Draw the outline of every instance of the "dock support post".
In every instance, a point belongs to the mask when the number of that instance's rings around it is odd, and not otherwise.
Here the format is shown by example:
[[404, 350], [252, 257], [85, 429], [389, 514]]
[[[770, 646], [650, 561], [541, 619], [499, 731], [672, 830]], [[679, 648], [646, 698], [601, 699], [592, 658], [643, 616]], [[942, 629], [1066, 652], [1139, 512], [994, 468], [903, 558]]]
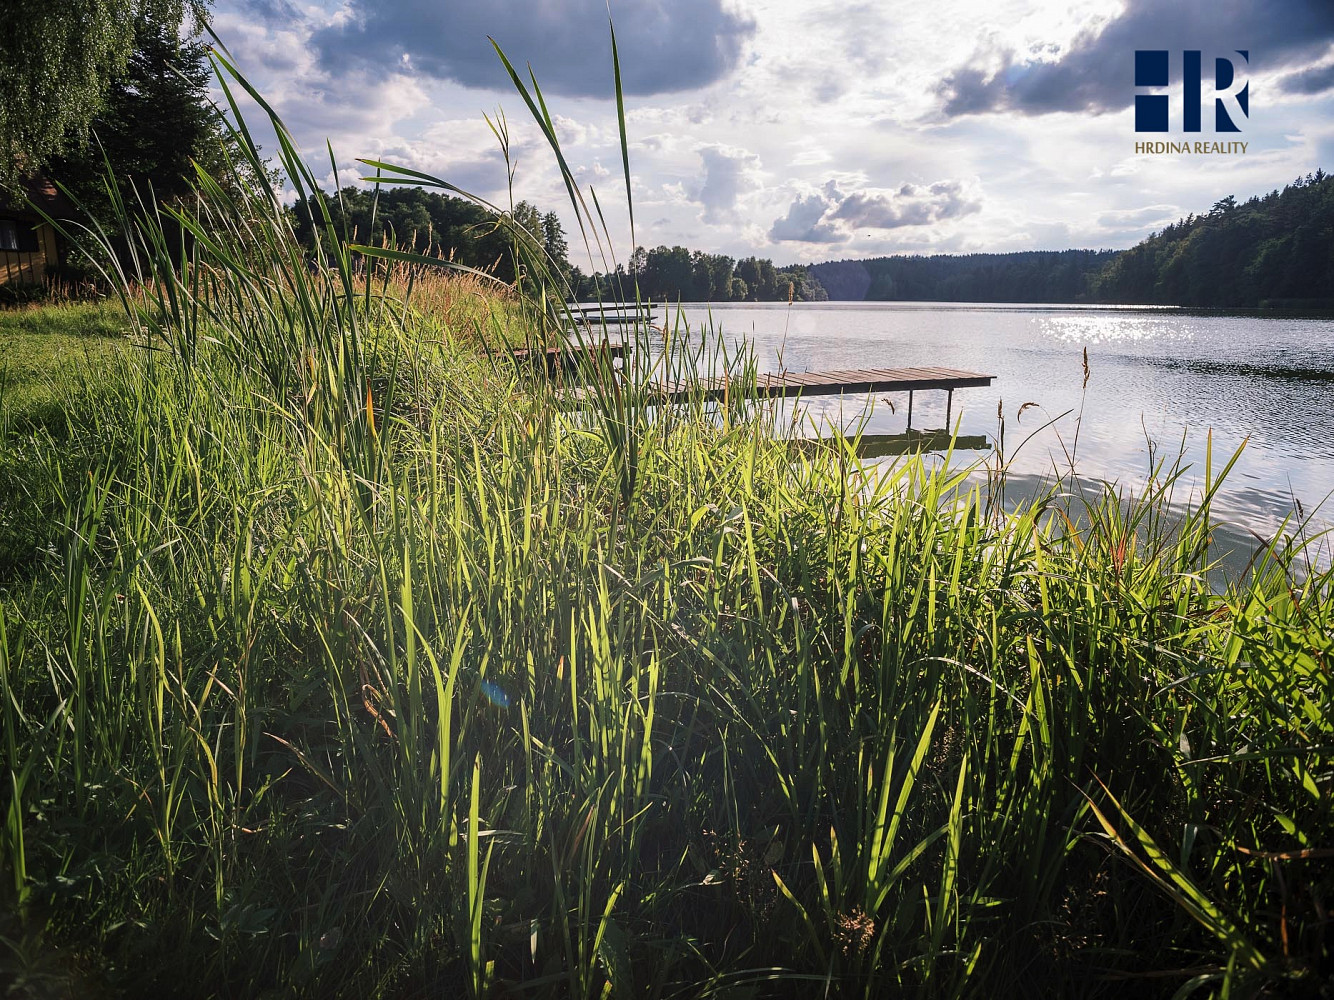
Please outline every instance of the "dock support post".
[[908, 395], [907, 422], [907, 431], [911, 432], [912, 428], [911, 427], [913, 403], [913, 390], [909, 390]]
[[945, 425], [945, 430], [947, 434], [951, 432], [951, 422], [952, 402], [953, 388], [947, 390], [947, 408]]

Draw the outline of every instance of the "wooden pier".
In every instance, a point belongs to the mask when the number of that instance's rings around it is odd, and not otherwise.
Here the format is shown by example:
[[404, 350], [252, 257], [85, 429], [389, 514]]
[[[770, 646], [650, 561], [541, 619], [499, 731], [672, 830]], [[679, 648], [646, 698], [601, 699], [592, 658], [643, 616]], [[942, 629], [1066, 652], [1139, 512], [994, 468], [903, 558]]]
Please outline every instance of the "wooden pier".
[[[907, 426], [911, 430], [914, 392], [918, 390], [939, 390], [947, 392], [946, 427], [950, 422], [954, 389], [989, 386], [995, 377], [991, 375], [941, 367], [911, 367], [817, 372], [787, 372], [758, 375], [755, 384], [755, 394], [767, 397], [803, 397], [860, 393], [908, 392]], [[718, 402], [737, 390], [735, 383], [723, 378], [709, 378], [691, 382], [658, 383], [654, 390], [667, 401], [673, 403], [695, 399]]]
[[[907, 431], [911, 433], [915, 392], [922, 390], [944, 391], [947, 395], [945, 422], [947, 430], [951, 422], [953, 393], [957, 389], [991, 386], [993, 375], [943, 367], [906, 367], [808, 372], [767, 373], [756, 376], [753, 391], [756, 396], [771, 398], [806, 397], [830, 395], [908, 392]], [[509, 353], [520, 362], [544, 354], [546, 373], [553, 378], [558, 372], [575, 373], [598, 358], [623, 359], [626, 345], [604, 342], [585, 346], [568, 345], [535, 352], [521, 349]], [[647, 388], [648, 394], [664, 403], [673, 404], [690, 401], [719, 402], [750, 388], [733, 379], [712, 377], [701, 379], [651, 383]], [[593, 390], [582, 385], [567, 389], [566, 400], [576, 406], [587, 402]]]
[[653, 314], [654, 304], [647, 302], [641, 304], [637, 303], [605, 303], [583, 304], [567, 303], [566, 307], [577, 325], [582, 326], [650, 324], [654, 318]]

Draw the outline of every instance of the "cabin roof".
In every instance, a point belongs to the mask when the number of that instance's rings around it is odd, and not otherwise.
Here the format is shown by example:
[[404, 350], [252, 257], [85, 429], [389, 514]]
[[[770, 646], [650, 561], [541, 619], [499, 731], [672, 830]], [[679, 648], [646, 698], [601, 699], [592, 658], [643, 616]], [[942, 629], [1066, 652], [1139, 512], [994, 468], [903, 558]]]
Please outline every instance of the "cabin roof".
[[18, 197], [0, 191], [0, 216], [11, 218], [41, 220], [41, 213], [34, 209], [34, 204], [47, 214], [56, 218], [68, 217], [74, 213], [74, 206], [70, 199], [59, 190], [50, 178], [41, 175], [27, 178], [21, 184], [21, 192]]

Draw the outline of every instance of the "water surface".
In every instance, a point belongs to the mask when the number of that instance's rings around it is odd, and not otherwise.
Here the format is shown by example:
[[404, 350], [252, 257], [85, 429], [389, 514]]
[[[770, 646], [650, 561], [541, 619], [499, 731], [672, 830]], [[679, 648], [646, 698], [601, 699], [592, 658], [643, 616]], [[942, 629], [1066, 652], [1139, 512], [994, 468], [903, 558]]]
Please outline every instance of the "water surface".
[[[751, 340], [763, 372], [939, 365], [995, 375], [991, 388], [955, 391], [952, 416], [962, 435], [985, 435], [994, 443], [999, 437], [998, 405], [1004, 418], [1006, 448], [1016, 475], [1035, 479], [1068, 469], [1071, 452], [1080, 477], [1117, 482], [1131, 491], [1144, 482], [1153, 462], [1181, 454], [1192, 469], [1187, 482], [1200, 481], [1211, 437], [1215, 469], [1245, 445], [1214, 509], [1237, 529], [1270, 537], [1299, 504], [1322, 524], [1334, 523], [1334, 441], [1334, 319], [1211, 315], [1152, 308], [920, 303], [734, 303], [709, 306], [687, 303], [681, 311], [692, 326], [710, 319], [729, 341]], [[866, 410], [866, 396], [812, 398], [801, 403], [805, 415], [847, 427]], [[876, 398], [865, 429], [869, 433], [898, 433], [905, 429], [906, 393]], [[944, 427], [945, 393], [919, 390], [914, 397], [913, 425], [917, 430]], [[1018, 452], [1015, 447], [1034, 430], [1039, 432]], [[1084, 353], [1087, 348], [1089, 378], [1084, 387]], [[1037, 428], [1064, 413], [1050, 428]]]

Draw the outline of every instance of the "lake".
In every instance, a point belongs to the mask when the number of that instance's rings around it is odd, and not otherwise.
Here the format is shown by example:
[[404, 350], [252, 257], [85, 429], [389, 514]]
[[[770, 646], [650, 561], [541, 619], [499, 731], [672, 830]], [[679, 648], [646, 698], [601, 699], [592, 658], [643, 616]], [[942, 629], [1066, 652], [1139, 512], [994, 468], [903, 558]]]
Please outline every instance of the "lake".
[[[997, 405], [1004, 413], [1006, 449], [1016, 476], [1035, 482], [1057, 469], [1069, 470], [1065, 452], [1075, 446], [1076, 417], [1083, 408], [1074, 462], [1081, 478], [1114, 481], [1131, 490], [1144, 482], [1153, 459], [1183, 457], [1201, 479], [1211, 431], [1215, 469], [1221, 468], [1236, 449], [1246, 446], [1215, 504], [1216, 514], [1244, 534], [1250, 530], [1271, 537], [1298, 502], [1324, 526], [1334, 519], [1334, 388], [1334, 318], [1293, 318], [1200, 314], [1161, 308], [986, 304], [841, 302], [684, 305], [681, 312], [692, 328], [710, 319], [730, 343], [746, 338], [754, 345], [761, 372], [939, 365], [995, 375], [991, 388], [955, 391], [952, 419], [960, 421], [959, 434], [998, 437]], [[800, 404], [805, 416], [847, 427], [865, 410], [866, 396], [813, 398]], [[906, 393], [874, 399], [866, 433], [891, 434], [905, 430]], [[913, 429], [942, 428], [945, 421], [945, 393], [919, 390], [914, 396]], [[1085, 348], [1091, 372], [1083, 389]], [[1016, 453], [1016, 445], [1033, 431], [1039, 432]], [[968, 452], [962, 460], [980, 459], [984, 453]], [[1071, 410], [1045, 431], [1040, 426]]]

